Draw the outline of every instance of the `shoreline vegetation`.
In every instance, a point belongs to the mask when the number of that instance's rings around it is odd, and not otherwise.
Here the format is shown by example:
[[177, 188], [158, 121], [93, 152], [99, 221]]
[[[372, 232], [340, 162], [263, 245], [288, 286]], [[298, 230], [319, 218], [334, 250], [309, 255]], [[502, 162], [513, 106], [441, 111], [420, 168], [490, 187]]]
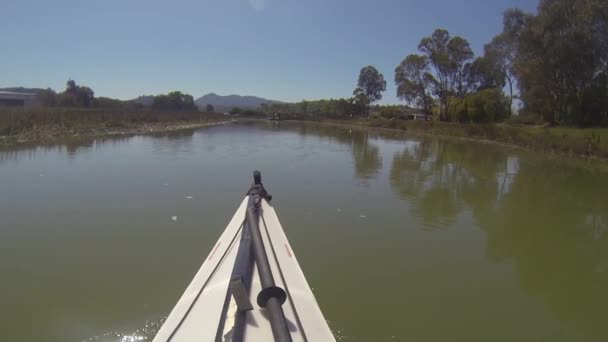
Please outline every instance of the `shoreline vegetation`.
[[[158, 110], [144, 108], [128, 109], [70, 108], [48, 107], [46, 108], [8, 108], [0, 109], [0, 146], [9, 147], [27, 143], [46, 143], [70, 137], [98, 137], [118, 135], [134, 135], [194, 129], [241, 120], [261, 120], [266, 117], [259, 112], [257, 116], [239, 115], [227, 115], [191, 110], [184, 111]], [[292, 116], [284, 121], [303, 122], [311, 122], [329, 125], [377, 128], [400, 134], [458, 138], [477, 141], [490, 142], [564, 156], [608, 161], [608, 128], [582, 128], [518, 125], [510, 123], [492, 123], [486, 124], [390, 119], [379, 116], [365, 118], [361, 117], [343, 118]]]
[[604, 162], [608, 161], [608, 128], [580, 128], [536, 126], [516, 126], [504, 123], [486, 124], [467, 124], [433, 121], [392, 120], [381, 118], [364, 118], [348, 120], [324, 119], [315, 122], [334, 125], [376, 128], [414, 136], [421, 135], [453, 138], [492, 143], [531, 150], [540, 153], [548, 153], [568, 157], [598, 160]]
[[208, 126], [233, 122], [235, 120], [219, 114], [200, 112], [195, 110], [179, 111], [143, 109], [120, 109], [72, 108], [45, 107], [41, 108], [6, 108], [0, 109], [0, 146], [8, 147], [26, 143], [48, 143], [60, 139], [71, 137], [97, 137], [119, 135], [128, 135], [147, 134], [200, 128]]

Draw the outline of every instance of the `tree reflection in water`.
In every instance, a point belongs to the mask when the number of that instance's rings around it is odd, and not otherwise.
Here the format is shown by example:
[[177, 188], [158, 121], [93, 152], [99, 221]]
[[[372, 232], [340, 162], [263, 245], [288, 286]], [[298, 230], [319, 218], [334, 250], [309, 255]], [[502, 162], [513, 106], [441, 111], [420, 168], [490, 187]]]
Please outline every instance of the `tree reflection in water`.
[[469, 208], [477, 224], [487, 235], [487, 257], [495, 262], [508, 262], [514, 264], [522, 287], [530, 294], [542, 298], [559, 318], [574, 323], [580, 332], [590, 337], [608, 340], [608, 332], [604, 321], [608, 313], [608, 203], [607, 198], [608, 178], [588, 169], [530, 155], [523, 159], [505, 149], [477, 144], [423, 140], [416, 144], [412, 144], [394, 155], [390, 173], [390, 183], [395, 194], [409, 203], [412, 213], [421, 220], [421, 226], [450, 228], [457, 215], [465, 208]]
[[71, 160], [81, 153], [86, 153], [92, 150], [96, 151], [107, 145], [120, 145], [129, 140], [139, 137], [151, 137], [159, 139], [152, 142], [156, 146], [171, 146], [170, 153], [191, 149], [192, 138], [196, 130], [194, 129], [183, 130], [155, 133], [143, 136], [123, 135], [112, 135], [97, 137], [76, 137], [60, 139], [46, 144], [37, 144], [33, 143], [21, 144], [13, 146], [0, 147], [0, 165], [6, 161], [18, 161], [24, 159], [33, 159], [39, 153], [46, 153], [54, 151], [60, 153], [65, 153]]

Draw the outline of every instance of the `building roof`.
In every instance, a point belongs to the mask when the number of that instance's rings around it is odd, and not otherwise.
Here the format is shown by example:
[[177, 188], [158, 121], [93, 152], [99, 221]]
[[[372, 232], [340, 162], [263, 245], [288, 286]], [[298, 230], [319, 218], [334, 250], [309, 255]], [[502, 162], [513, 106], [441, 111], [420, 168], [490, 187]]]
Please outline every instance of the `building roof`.
[[0, 91], [0, 95], [5, 96], [36, 96], [36, 94], [30, 93], [11, 92], [7, 91]]

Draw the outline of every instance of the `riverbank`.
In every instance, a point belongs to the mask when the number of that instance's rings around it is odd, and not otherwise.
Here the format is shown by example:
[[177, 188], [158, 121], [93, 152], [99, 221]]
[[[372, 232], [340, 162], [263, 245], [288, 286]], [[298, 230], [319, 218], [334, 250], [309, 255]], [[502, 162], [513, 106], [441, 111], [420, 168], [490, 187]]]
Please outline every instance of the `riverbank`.
[[47, 143], [68, 137], [87, 137], [148, 134], [200, 128], [208, 126], [232, 122], [233, 120], [223, 115], [210, 113], [192, 112], [183, 112], [136, 110], [72, 109], [53, 108], [37, 109], [19, 109], [0, 109], [0, 146], [8, 146], [26, 143]]
[[24, 132], [19, 134], [8, 136], [0, 136], [0, 146], [10, 146], [27, 143], [48, 143], [68, 137], [72, 138], [87, 137], [95, 137], [125, 135], [133, 135], [148, 134], [196, 129], [216, 125], [225, 124], [233, 122], [232, 120], [227, 120], [223, 121], [191, 122], [155, 123], [147, 123], [139, 124], [126, 128], [97, 128], [77, 130], [63, 130], [59, 128], [48, 128], [32, 131]]
[[[2, 108], [0, 112], [0, 146], [8, 146], [25, 143], [45, 143], [68, 137], [84, 137], [145, 134], [200, 128], [235, 121], [224, 115], [194, 111], [157, 111], [146, 109], [102, 109], [48, 108], [27, 109], [21, 108]], [[516, 126], [505, 124], [467, 124], [432, 121], [391, 120], [382, 118], [356, 118], [354, 119], [319, 119], [311, 121], [334, 125], [378, 128], [397, 133], [418, 134], [457, 138], [496, 143], [528, 149], [544, 153], [608, 161], [608, 128], [597, 128], [583, 129], [563, 127], [548, 127]]]
[[423, 134], [437, 136], [451, 137], [497, 143], [529, 149], [544, 153], [603, 160], [608, 162], [608, 128], [596, 128], [584, 129], [561, 127], [545, 127], [513, 126], [506, 124], [472, 124], [448, 123], [433, 121], [390, 120], [379, 118], [366, 119], [336, 120], [325, 119], [318, 122], [327, 124], [346, 125], [387, 129], [415, 134]]

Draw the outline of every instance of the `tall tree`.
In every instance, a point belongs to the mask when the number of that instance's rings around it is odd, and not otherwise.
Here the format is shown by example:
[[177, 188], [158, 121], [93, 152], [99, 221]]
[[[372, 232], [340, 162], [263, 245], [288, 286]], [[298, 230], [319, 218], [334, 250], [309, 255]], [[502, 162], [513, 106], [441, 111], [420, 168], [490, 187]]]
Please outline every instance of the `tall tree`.
[[395, 83], [397, 87], [397, 97], [402, 100], [406, 101], [408, 104], [413, 105], [428, 115], [432, 115], [433, 100], [430, 92], [430, 88], [436, 81], [430, 73], [429, 64], [427, 57], [413, 54], [406, 57], [395, 70]]
[[353, 92], [353, 96], [349, 101], [351, 105], [355, 110], [355, 113], [368, 113], [369, 109], [370, 102], [369, 98], [364, 92], [361, 88], [357, 87]]
[[515, 71], [513, 65], [517, 49], [517, 44], [518, 40], [506, 33], [502, 33], [493, 38], [493, 40], [484, 46], [484, 57], [491, 74], [495, 77], [501, 77], [504, 84], [505, 79], [509, 87], [509, 107], [511, 112], [513, 100], [513, 87], [515, 79]]
[[608, 2], [604, 0], [542, 0], [539, 5], [537, 15], [515, 15], [505, 16], [505, 34], [515, 34], [518, 43], [514, 65], [521, 95], [525, 105], [525, 110], [542, 115], [545, 120], [557, 124], [568, 124], [589, 125], [608, 124]]
[[183, 93], [179, 91], [174, 91], [164, 95], [159, 95], [154, 97], [153, 107], [159, 109], [182, 110], [192, 110], [196, 109], [193, 98], [191, 95]]
[[214, 112], [214, 106], [210, 104], [207, 104], [206, 107], [206, 111], [209, 112]]
[[94, 91], [90, 88], [86, 86], [81, 86], [77, 85], [75, 81], [70, 79], [66, 83], [66, 90], [60, 95], [58, 99], [58, 103], [60, 106], [73, 107], [88, 107], [92, 105], [94, 100]]
[[492, 55], [486, 55], [476, 58], [470, 65], [468, 72], [468, 88], [470, 92], [474, 92], [486, 89], [495, 88], [501, 89], [505, 86], [506, 78], [504, 70], [496, 59]]
[[418, 45], [418, 49], [428, 58], [429, 62], [433, 69], [435, 82], [434, 87], [434, 91], [440, 102], [440, 120], [445, 121], [449, 120], [449, 115], [451, 98], [455, 96], [464, 97], [467, 93], [468, 88], [466, 83], [468, 78], [467, 73], [470, 68], [469, 62], [474, 55], [467, 40], [457, 36], [451, 37], [448, 31], [444, 29], [436, 29], [431, 36], [423, 38]]
[[71, 79], [69, 79], [66, 83], [66, 92], [75, 92], [77, 90], [77, 86], [75, 81]]
[[451, 76], [453, 79], [453, 85], [455, 89], [455, 93], [457, 97], [465, 97], [468, 93], [468, 85], [467, 87], [468, 72], [470, 69], [470, 62], [473, 58], [474, 54], [467, 40], [458, 36], [456, 36], [451, 38], [447, 45], [448, 49], [448, 53]]
[[362, 68], [360, 72], [357, 85], [358, 85], [353, 94], [360, 103], [363, 95], [366, 99], [367, 105], [378, 101], [382, 98], [382, 94], [386, 89], [386, 82], [382, 74], [374, 67], [370, 65]]

